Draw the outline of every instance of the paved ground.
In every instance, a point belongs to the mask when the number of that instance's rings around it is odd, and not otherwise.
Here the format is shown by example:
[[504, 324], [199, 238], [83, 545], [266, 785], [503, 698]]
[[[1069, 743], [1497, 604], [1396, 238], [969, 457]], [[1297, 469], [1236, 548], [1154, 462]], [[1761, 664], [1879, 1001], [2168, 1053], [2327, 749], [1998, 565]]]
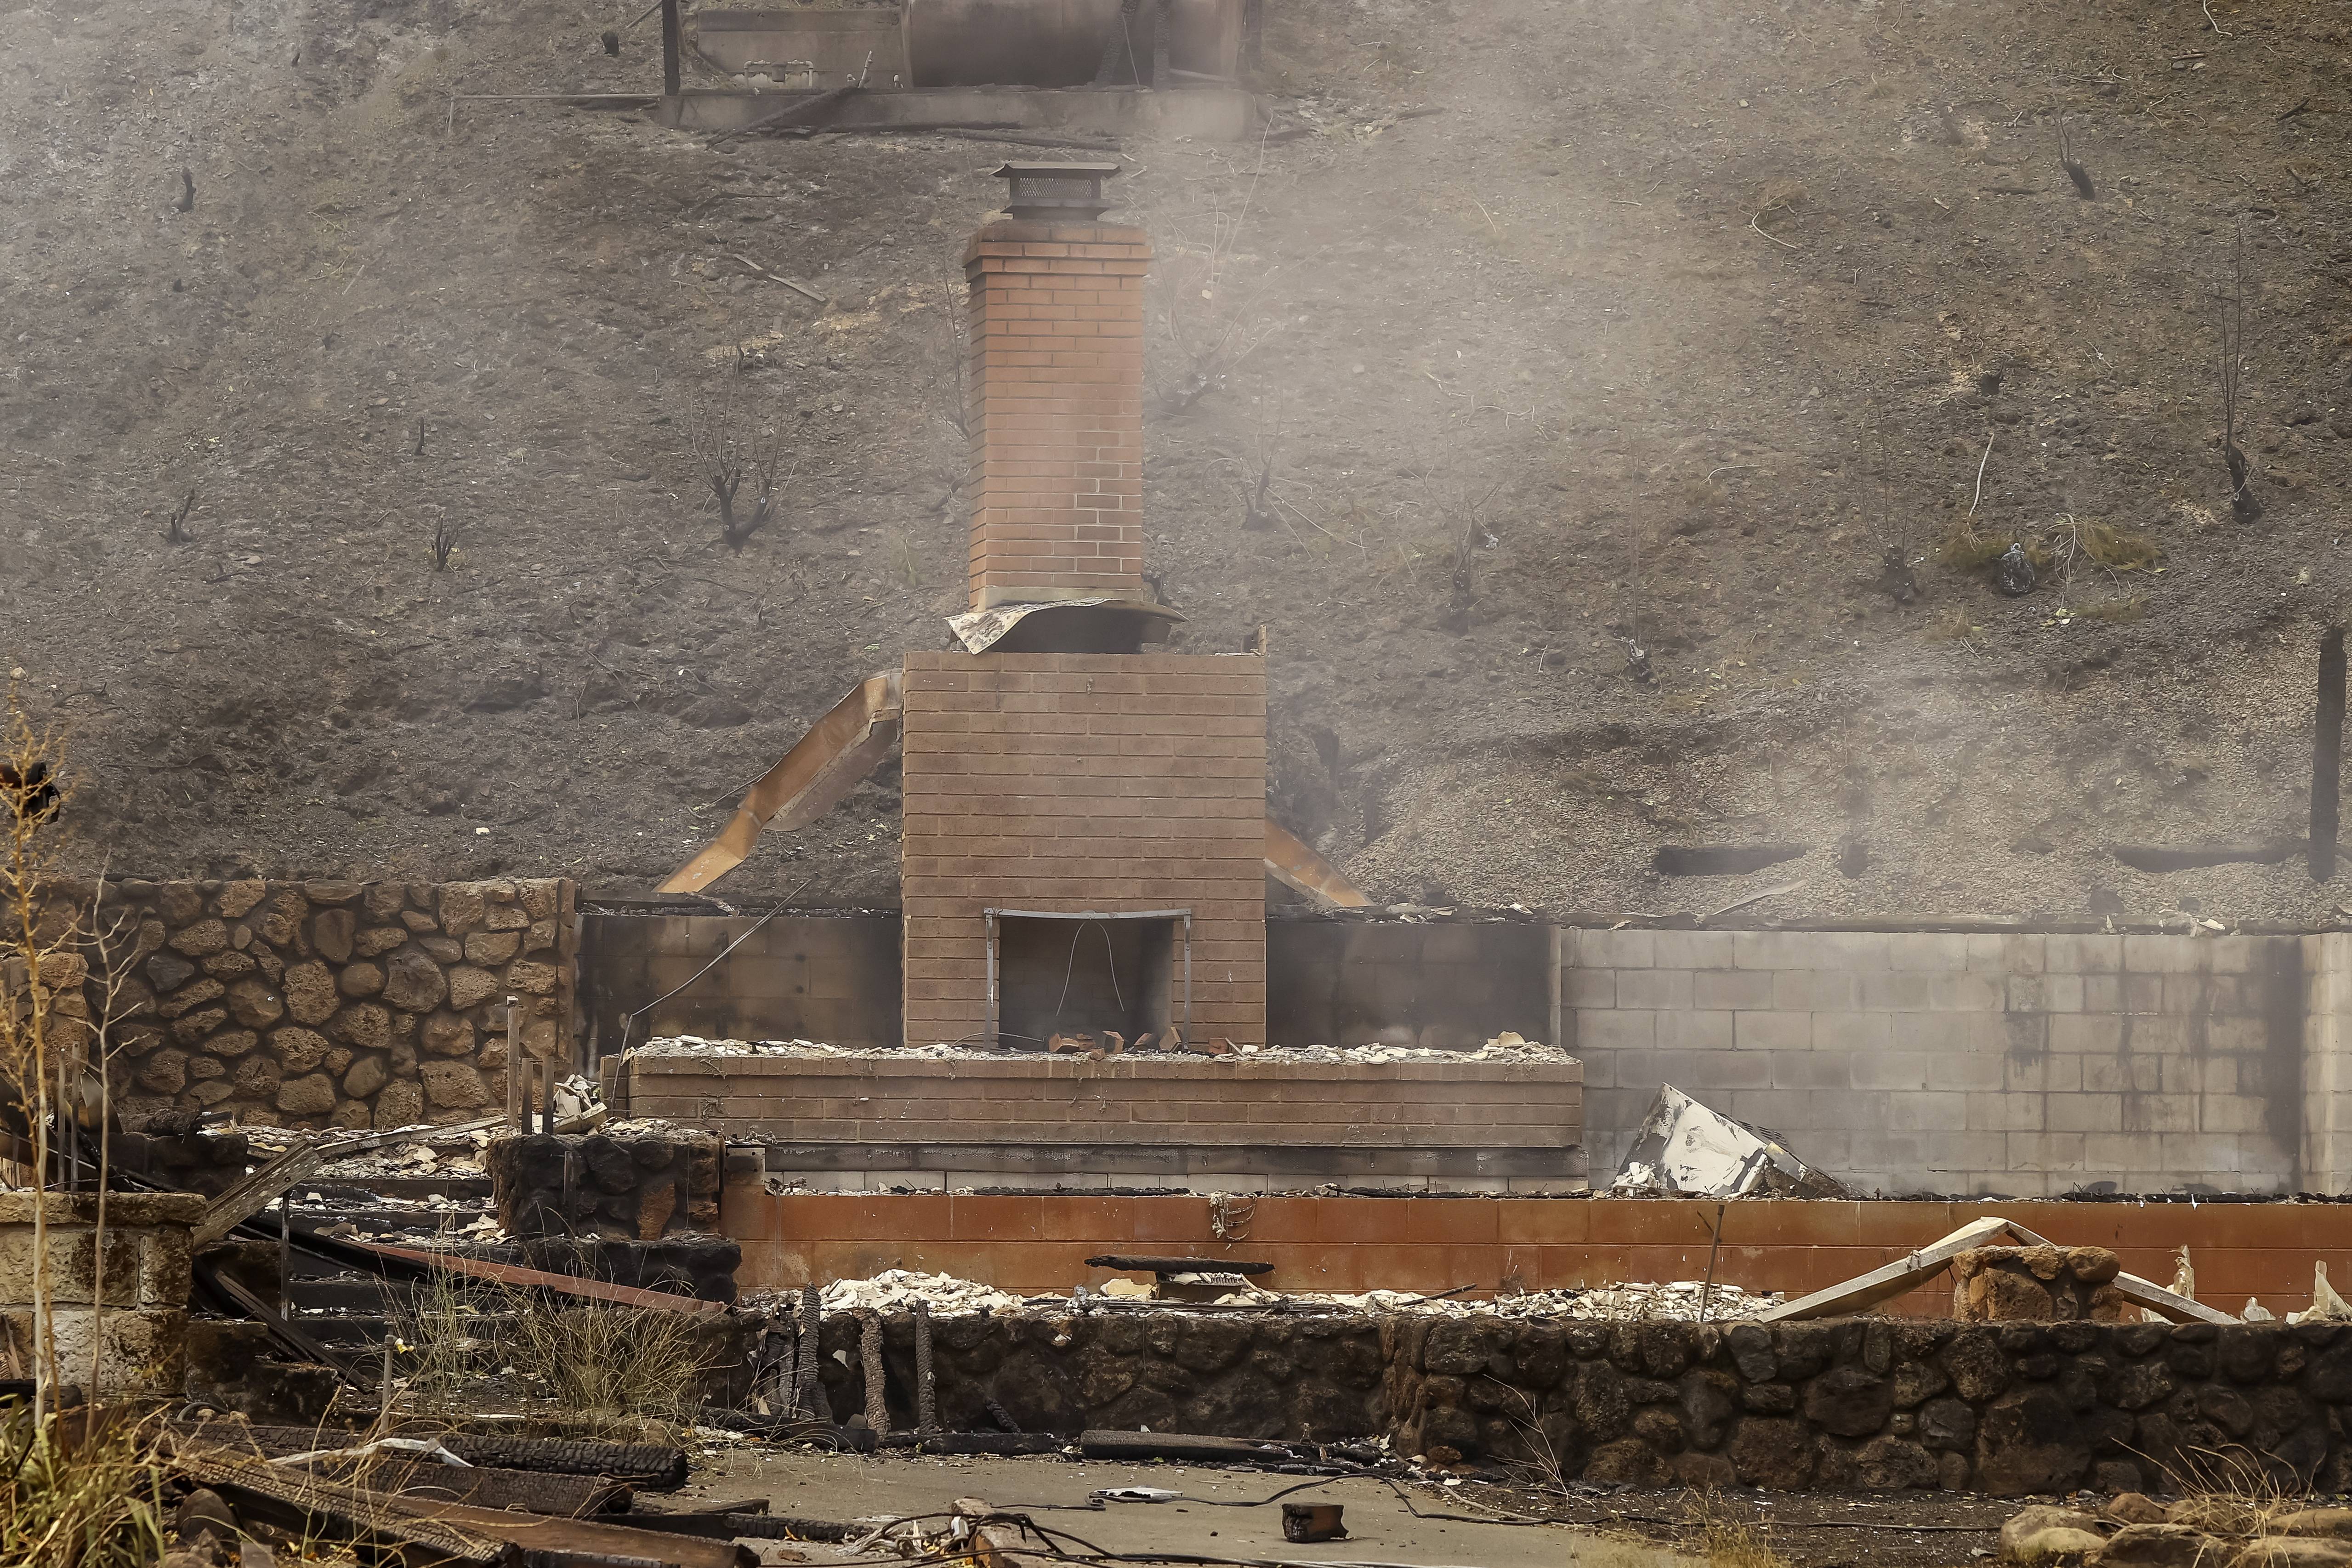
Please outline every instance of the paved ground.
[[[1263, 1500], [1297, 1482], [1291, 1478], [1168, 1466], [1081, 1463], [1052, 1458], [993, 1459], [838, 1456], [750, 1447], [698, 1463], [693, 1482], [664, 1506], [765, 1494], [774, 1512], [843, 1521], [945, 1511], [960, 1497], [980, 1497], [1004, 1510], [1034, 1510], [1039, 1523], [1113, 1552], [1166, 1552], [1209, 1559], [1228, 1552], [1235, 1562], [1362, 1563], [1488, 1567], [1667, 1568], [1682, 1561], [1663, 1549], [1609, 1538], [1589, 1529], [1563, 1525], [1519, 1526], [1415, 1519], [1392, 1490], [1377, 1481], [1353, 1478], [1328, 1481], [1295, 1497], [1343, 1503], [1350, 1539], [1322, 1545], [1293, 1545], [1282, 1540], [1280, 1507], [1216, 1506]], [[1183, 1499], [1161, 1504], [1114, 1503], [1095, 1510], [1085, 1507], [1090, 1491], [1123, 1486], [1148, 1486], [1180, 1491]], [[1416, 1489], [1413, 1505], [1424, 1513], [1475, 1511], [1433, 1489]], [[797, 1549], [823, 1562], [824, 1549]]]

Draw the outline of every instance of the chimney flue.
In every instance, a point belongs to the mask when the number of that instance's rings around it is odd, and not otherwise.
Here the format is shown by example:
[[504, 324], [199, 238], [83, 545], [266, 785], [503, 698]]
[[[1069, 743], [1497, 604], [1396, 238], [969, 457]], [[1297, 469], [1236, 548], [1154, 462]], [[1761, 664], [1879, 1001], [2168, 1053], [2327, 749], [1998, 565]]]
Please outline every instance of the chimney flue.
[[1119, 164], [1109, 163], [1048, 163], [1006, 162], [995, 171], [996, 177], [1008, 181], [1010, 195], [1006, 210], [1012, 217], [1024, 220], [1092, 223], [1112, 204], [1103, 196], [1103, 182], [1119, 173]]
[[1005, 163], [996, 172], [1011, 184], [1010, 215], [982, 226], [965, 250], [969, 306], [966, 419], [974, 470], [969, 582], [971, 610], [1072, 601], [1150, 603], [1142, 574], [1143, 284], [1151, 252], [1141, 228], [1101, 222], [1103, 180], [1118, 172], [1116, 163]]

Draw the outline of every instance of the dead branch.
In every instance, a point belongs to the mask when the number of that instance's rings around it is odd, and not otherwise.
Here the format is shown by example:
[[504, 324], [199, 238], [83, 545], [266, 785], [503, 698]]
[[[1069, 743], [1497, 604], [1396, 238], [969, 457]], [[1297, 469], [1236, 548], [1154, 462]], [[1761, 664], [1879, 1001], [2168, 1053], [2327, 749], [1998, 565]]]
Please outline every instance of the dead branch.
[[185, 524], [197, 498], [198, 489], [192, 488], [187, 493], [180, 506], [169, 521], [165, 536], [167, 542], [179, 545], [190, 542], [192, 537], [186, 530]]
[[2244, 233], [2242, 220], [2236, 230], [2231, 288], [2224, 293], [2217, 293], [2221, 358], [2219, 369], [2224, 426], [2222, 446], [2225, 463], [2231, 481], [2231, 510], [2242, 522], [2260, 517], [2263, 507], [2250, 489], [2251, 463], [2237, 442], [2242, 373], [2246, 348], [2246, 284], [2244, 275]]
[[[738, 554], [748, 542], [773, 520], [782, 436], [773, 429], [758, 429], [735, 406], [731, 388], [727, 395], [703, 398], [688, 407], [683, 421], [688, 453], [715, 500], [719, 514], [722, 543]], [[753, 487], [748, 510], [738, 514], [739, 499], [747, 481]]]

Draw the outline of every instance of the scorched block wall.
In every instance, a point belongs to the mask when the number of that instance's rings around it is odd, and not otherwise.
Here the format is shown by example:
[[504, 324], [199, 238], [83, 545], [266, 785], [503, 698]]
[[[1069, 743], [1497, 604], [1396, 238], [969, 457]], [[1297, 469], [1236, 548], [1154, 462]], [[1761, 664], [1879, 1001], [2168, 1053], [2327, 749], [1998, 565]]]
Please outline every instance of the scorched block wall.
[[1192, 910], [1192, 1037], [1264, 1044], [1265, 1008], [1264, 870], [1265, 689], [1263, 660], [1247, 656], [910, 653], [904, 668], [903, 755], [906, 1034], [910, 1045], [979, 1038], [988, 1026], [986, 909], [1133, 911], [1185, 908]]

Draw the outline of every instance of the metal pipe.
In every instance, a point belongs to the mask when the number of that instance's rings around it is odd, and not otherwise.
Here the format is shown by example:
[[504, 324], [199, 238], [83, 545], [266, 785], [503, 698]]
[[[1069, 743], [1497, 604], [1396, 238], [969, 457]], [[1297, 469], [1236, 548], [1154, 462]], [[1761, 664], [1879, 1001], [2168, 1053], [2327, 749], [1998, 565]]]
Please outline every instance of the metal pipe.
[[680, 59], [682, 45], [678, 0], [662, 0], [663, 92], [666, 99], [675, 101], [681, 94]]

